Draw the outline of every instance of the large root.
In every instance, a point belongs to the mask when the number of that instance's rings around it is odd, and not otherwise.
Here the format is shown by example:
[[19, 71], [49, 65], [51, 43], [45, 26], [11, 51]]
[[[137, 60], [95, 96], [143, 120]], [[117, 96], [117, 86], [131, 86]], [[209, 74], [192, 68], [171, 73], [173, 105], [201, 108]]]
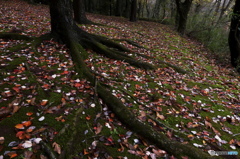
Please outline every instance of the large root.
[[[90, 38], [79, 41], [79, 40], [68, 35], [65, 42], [66, 42], [70, 50], [71, 55], [76, 67], [76, 70], [80, 76], [86, 78], [95, 88], [95, 90], [98, 95], [108, 107], [109, 107], [119, 120], [131, 130], [158, 147], [177, 157], [188, 156], [192, 158], [203, 159], [211, 157], [202, 151], [194, 147], [187, 144], [182, 144], [176, 141], [167, 138], [165, 134], [156, 131], [149, 125], [139, 120], [131, 111], [102, 84], [99, 82], [96, 83], [96, 78], [91, 72], [84, 62], [83, 57], [85, 56], [86, 52], [83, 47], [90, 48], [97, 52], [104, 54], [105, 56], [119, 60], [124, 60], [130, 64], [137, 67], [144, 69], [154, 69], [155, 67], [150, 64], [144, 62], [138, 61], [124, 53], [119, 51], [115, 51], [114, 49], [119, 50], [119, 46], [115, 45], [111, 42], [105, 45], [106, 39], [94, 40]], [[45, 35], [35, 41], [34, 46], [36, 47], [42, 39], [49, 38], [49, 35]], [[68, 144], [70, 147], [74, 141], [74, 135], [78, 133], [74, 131], [73, 135], [70, 140]], [[73, 126], [77, 124], [77, 118], [74, 118]], [[64, 159], [64, 153], [60, 156]], [[112, 47], [111, 49], [107, 48], [111, 45]], [[80, 41], [83, 45], [83, 46], [79, 44]], [[76, 115], [80, 115], [77, 112]], [[81, 110], [78, 111], [81, 112]]]
[[[146, 139], [157, 146], [167, 151], [168, 153], [180, 158], [182, 156], [188, 156], [192, 158], [196, 158], [200, 159], [211, 158], [211, 157], [202, 151], [196, 148], [186, 144], [182, 144], [176, 141], [168, 139], [165, 135], [156, 131], [149, 125], [137, 119], [137, 118], [125, 105], [100, 83], [97, 83], [96, 88], [98, 95], [103, 101], [112, 111], [121, 122], [134, 132]], [[81, 45], [72, 39], [68, 39], [69, 48], [77, 69], [80, 71], [79, 74], [83, 74], [94, 86], [95, 84], [95, 77], [88, 68], [83, 61], [82, 57], [82, 53], [85, 52]]]

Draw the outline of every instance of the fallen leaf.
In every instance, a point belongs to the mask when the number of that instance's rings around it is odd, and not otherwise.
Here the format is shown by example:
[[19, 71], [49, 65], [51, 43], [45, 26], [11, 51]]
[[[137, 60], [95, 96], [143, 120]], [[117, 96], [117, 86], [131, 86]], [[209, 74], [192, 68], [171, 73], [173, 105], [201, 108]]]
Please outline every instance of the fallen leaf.
[[10, 151], [12, 152], [7, 153], [7, 157], [8, 156], [11, 158], [17, 157], [18, 156], [16, 152], [14, 151]]
[[27, 140], [28, 141], [26, 141], [21, 145], [25, 148], [29, 148], [32, 147], [32, 142]]
[[205, 124], [207, 128], [212, 128], [212, 124], [206, 120], [205, 119]]
[[26, 121], [22, 123], [25, 127], [30, 127], [28, 126], [32, 125], [32, 122], [30, 121]]
[[16, 137], [20, 139], [24, 139], [25, 138], [24, 133], [26, 132], [22, 131], [18, 131], [16, 134]]
[[45, 106], [48, 102], [48, 100], [47, 99], [43, 99], [40, 104], [43, 106]]
[[101, 131], [103, 126], [99, 123], [98, 122], [96, 129], [95, 130], [95, 134], [99, 134]]
[[46, 118], [43, 116], [39, 118], [38, 121], [42, 121]]
[[51, 145], [54, 147], [54, 151], [58, 153], [59, 154], [61, 154], [61, 149], [60, 145], [55, 142]]
[[160, 112], [156, 112], [157, 119], [158, 118], [162, 120], [165, 120], [165, 117], [162, 115], [158, 113]]
[[26, 115], [28, 116], [32, 116], [34, 114], [31, 112], [27, 112]]
[[41, 128], [36, 130], [32, 132], [32, 135], [36, 135], [46, 130], [48, 128], [43, 127]]
[[3, 144], [5, 139], [4, 137], [0, 137], [0, 144]]
[[20, 108], [20, 106], [16, 105], [14, 105], [13, 108], [13, 112], [11, 113], [15, 114]]
[[24, 125], [22, 124], [18, 124], [14, 126], [16, 127], [14, 128], [20, 129], [24, 129]]

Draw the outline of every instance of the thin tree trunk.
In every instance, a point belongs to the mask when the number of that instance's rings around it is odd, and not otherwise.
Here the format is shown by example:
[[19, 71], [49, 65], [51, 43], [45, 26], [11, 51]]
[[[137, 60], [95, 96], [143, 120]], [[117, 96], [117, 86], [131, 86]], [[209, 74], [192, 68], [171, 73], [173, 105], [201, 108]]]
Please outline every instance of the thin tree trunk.
[[155, 5], [153, 10], [153, 14], [152, 18], [159, 19], [159, 14], [160, 10], [161, 0], [156, 0]]
[[132, 22], [136, 22], [137, 20], [137, 0], [132, 0], [131, 3], [131, 7], [130, 20]]
[[124, 17], [129, 18], [130, 13], [131, 9], [131, 7], [130, 0], [124, 0], [125, 2], [125, 6], [123, 14]]
[[240, 25], [240, 1], [238, 0], [236, 0], [233, 12], [233, 15], [231, 19], [231, 24], [230, 28], [229, 37], [228, 39], [229, 45], [231, 56], [231, 62], [232, 66], [237, 67], [238, 67], [238, 71], [240, 72], [240, 67], [239, 69], [240, 61], [240, 33], [239, 29]]
[[147, 15], [147, 18], [150, 18], [150, 7], [147, 0], [145, 2]]
[[182, 35], [186, 34], [185, 33], [187, 22], [188, 14], [190, 10], [191, 5], [193, 0], [186, 0], [183, 2], [179, 0], [176, 0], [177, 10], [177, 18], [176, 16], [177, 31]]
[[116, 4], [115, 2], [116, 6], [115, 9], [116, 7], [115, 12], [115, 16], [122, 16], [122, 0], [116, 0]]

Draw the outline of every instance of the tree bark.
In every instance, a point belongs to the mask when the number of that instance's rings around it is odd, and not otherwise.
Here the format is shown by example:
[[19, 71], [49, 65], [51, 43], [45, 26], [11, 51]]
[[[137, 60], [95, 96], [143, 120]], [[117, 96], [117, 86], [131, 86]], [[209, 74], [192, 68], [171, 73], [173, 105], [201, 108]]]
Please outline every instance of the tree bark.
[[115, 16], [122, 16], [122, 8], [123, 4], [122, 6], [122, 0], [116, 0], [116, 7], [115, 12]]
[[85, 13], [85, 9], [84, 0], [73, 0], [73, 4], [74, 18], [75, 21], [80, 24], [87, 24], [91, 23], [87, 18]]
[[159, 15], [160, 11], [161, 0], [156, 0], [153, 12], [153, 14], [152, 18], [159, 19]]
[[183, 2], [179, 0], [176, 0], [177, 12], [176, 20], [177, 30], [181, 35], [184, 35], [185, 33], [187, 22], [188, 14], [190, 10], [191, 5], [193, 0], [186, 0]]
[[137, 15], [136, 17], [137, 13], [137, 0], [132, 0], [131, 3], [131, 7], [130, 20], [132, 22], [136, 22], [137, 20]]
[[125, 11], [123, 11], [123, 15], [125, 18], [129, 18], [130, 13], [131, 9], [131, 7], [130, 0], [122, 0], [126, 3], [124, 3], [125, 6], [123, 10]]
[[238, 67], [238, 71], [240, 72], [240, 67], [239, 69], [240, 61], [240, 32], [239, 28], [240, 22], [240, 1], [238, 0], [236, 0], [231, 21], [229, 36], [228, 40], [229, 44], [230, 51], [231, 57], [231, 63], [233, 67]]

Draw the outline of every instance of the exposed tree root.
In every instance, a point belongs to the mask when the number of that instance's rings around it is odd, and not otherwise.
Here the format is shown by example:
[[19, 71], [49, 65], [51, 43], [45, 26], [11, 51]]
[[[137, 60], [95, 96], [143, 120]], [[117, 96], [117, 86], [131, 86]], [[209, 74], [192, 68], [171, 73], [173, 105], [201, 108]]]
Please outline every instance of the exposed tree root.
[[[76, 36], [76, 32], [70, 30], [65, 37], [65, 41], [70, 49], [70, 53], [75, 64], [77, 73], [78, 72], [81, 77], [87, 78], [95, 88], [95, 90], [99, 98], [101, 98], [105, 104], [109, 107], [119, 120], [134, 132], [146, 139], [150, 142], [154, 144], [158, 147], [165, 150], [170, 154], [172, 154], [176, 157], [187, 156], [194, 158], [200, 159], [211, 158], [207, 154], [200, 150], [194, 147], [189, 145], [185, 145], [173, 140], [168, 139], [165, 135], [156, 131], [149, 125], [137, 119], [137, 117], [117, 98], [99, 82], [96, 82], [96, 78], [91, 72], [84, 62], [83, 58], [87, 54], [85, 50], [80, 44], [81, 44], [86, 48], [90, 48], [99, 53], [101, 53], [108, 57], [119, 60], [123, 60], [136, 67], [144, 69], [154, 69], [155, 66], [144, 62], [138, 61], [131, 57], [126, 54], [126, 55], [119, 51], [114, 51], [114, 49], [119, 50], [120, 46], [113, 44], [113, 43], [101, 38], [97, 40], [90, 38], [86, 38], [82, 39], [80, 38], [85, 37], [81, 35]], [[76, 129], [73, 130], [73, 135], [68, 144], [70, 149], [67, 151], [71, 151], [72, 144], [76, 135]], [[49, 156], [55, 159], [55, 156], [49, 150]], [[73, 127], [77, 122], [77, 118], [74, 119]], [[49, 38], [49, 35], [44, 35], [43, 38]], [[39, 42], [35, 42], [36, 47]], [[107, 48], [111, 46], [113, 47], [111, 49]], [[76, 112], [81, 112], [81, 109], [80, 109]], [[79, 113], [75, 114], [79, 116]], [[61, 156], [64, 156], [64, 152]], [[77, 40], [79, 38], [82, 40]]]
[[37, 47], [45, 40], [49, 40], [52, 36], [49, 34], [45, 34], [39, 37], [30, 37], [25, 35], [21, 35], [16, 33], [0, 33], [0, 39], [13, 40], [22, 40], [26, 41], [22, 43], [10, 48], [7, 49], [12, 52], [18, 51], [18, 50], [27, 48], [32, 47], [32, 48], [37, 54]]
[[[176, 71], [180, 73], [185, 74], [187, 73], [187, 71], [175, 65], [169, 63], [162, 60], [159, 60], [158, 58], [157, 62], [161, 64], [164, 64], [172, 68]], [[152, 50], [147, 48], [146, 48], [140, 45], [135, 42], [128, 39], [112, 39], [115, 41], [125, 41], [130, 44], [136, 47], [141, 48], [148, 50]], [[143, 54], [135, 53], [136, 54], [139, 56], [143, 57], [147, 59], [150, 59], [157, 60], [154, 58]]]
[[0, 35], [0, 39], [4, 39], [19, 40], [32, 40], [32, 38], [28, 36], [17, 34], [19, 33], [11, 33], [5, 32], [1, 32]]
[[[101, 83], [97, 83], [97, 91], [98, 95], [103, 101], [115, 114], [120, 121], [124, 124], [130, 129], [146, 139], [160, 148], [165, 150], [169, 153], [172, 154], [177, 157], [186, 156], [188, 156], [192, 158], [204, 159], [205, 158], [210, 158], [209, 155], [198, 149], [189, 145], [185, 145], [173, 140], [168, 139], [164, 134], [157, 132], [156, 131], [152, 129], [152, 127], [145, 123], [137, 119], [137, 118], [119, 99], [114, 96], [113, 96], [111, 92], [101, 85]], [[71, 54], [78, 70], [92, 83], [92, 85], [95, 85], [95, 78], [90, 71], [83, 61], [81, 55], [80, 51], [84, 51], [82, 47], [77, 42], [72, 39], [67, 39], [68, 41], [69, 46]]]
[[147, 48], [142, 46], [135, 42], [131, 40], [127, 39], [112, 39], [115, 41], [125, 41], [129, 44], [139, 48], [144, 48], [142, 49], [151, 50]]
[[129, 56], [124, 52], [129, 52], [130, 50], [117, 43], [115, 43], [108, 39], [100, 36], [93, 35], [86, 33], [83, 34], [87, 34], [87, 37], [82, 38], [82, 36], [78, 37], [82, 40], [80, 40], [80, 44], [85, 48], [91, 49], [96, 52], [105, 56], [112, 59], [121, 60], [126, 62], [129, 63], [129, 64], [139, 68], [148, 70], [151, 69], [155, 69], [156, 67], [150, 64], [145, 62], [139, 61], [130, 56]]

